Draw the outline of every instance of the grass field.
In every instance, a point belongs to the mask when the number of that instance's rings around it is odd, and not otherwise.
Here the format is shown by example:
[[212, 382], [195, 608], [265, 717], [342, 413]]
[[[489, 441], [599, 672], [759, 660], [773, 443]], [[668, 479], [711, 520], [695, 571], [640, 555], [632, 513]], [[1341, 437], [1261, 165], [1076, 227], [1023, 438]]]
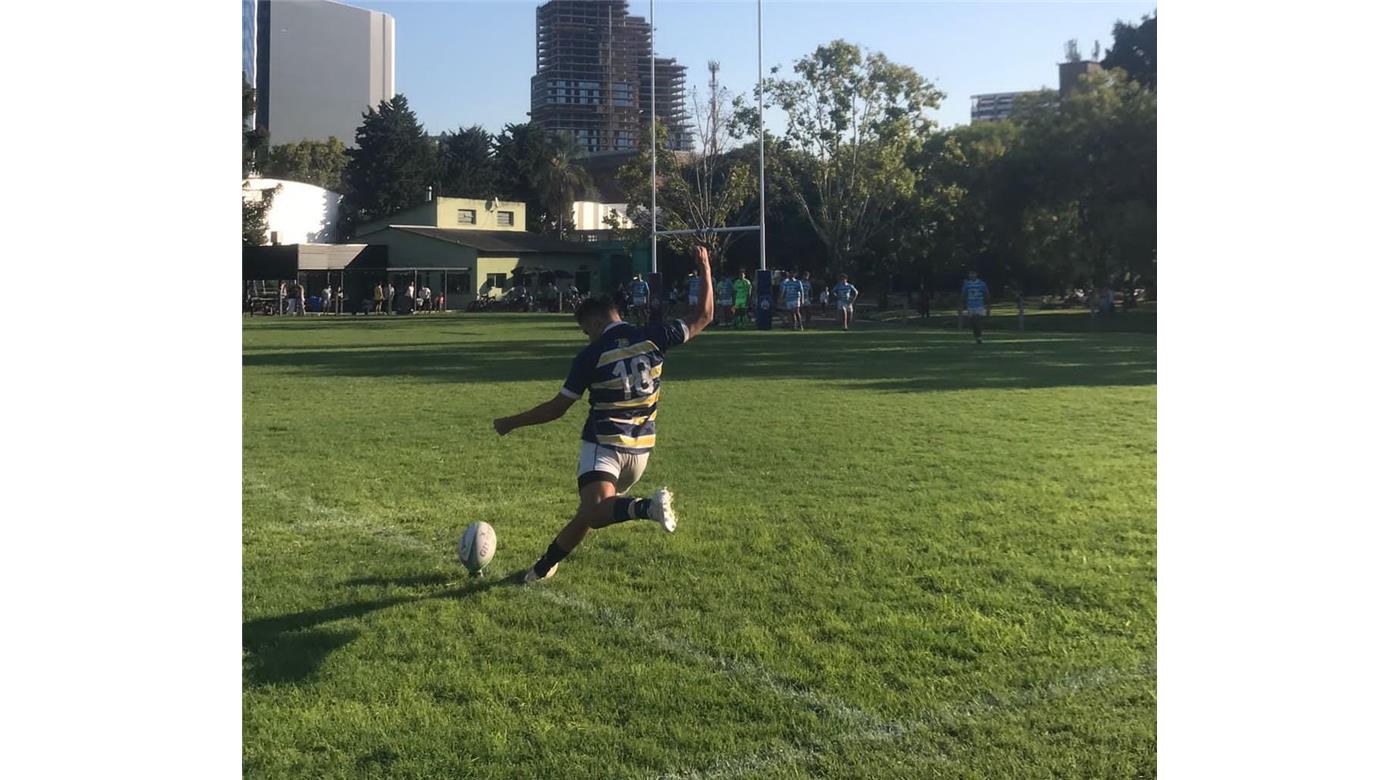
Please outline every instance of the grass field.
[[[442, 315], [425, 317], [244, 320], [244, 770], [247, 777], [822, 777], [1123, 778], [1156, 776], [1156, 353], [1153, 333], [994, 331], [980, 348], [965, 331], [871, 325], [853, 332], [710, 332], [669, 355], [657, 447], [637, 494], [667, 483], [676, 493], [680, 527], [671, 537], [650, 524], [630, 523], [593, 533], [548, 583], [524, 588], [507, 579], [534, 561], [575, 507], [574, 470], [582, 404], [559, 422], [497, 438], [489, 422], [553, 396], [583, 338], [566, 315]], [[474, 519], [492, 522], [501, 542], [485, 579], [471, 581], [455, 558], [456, 536]]]

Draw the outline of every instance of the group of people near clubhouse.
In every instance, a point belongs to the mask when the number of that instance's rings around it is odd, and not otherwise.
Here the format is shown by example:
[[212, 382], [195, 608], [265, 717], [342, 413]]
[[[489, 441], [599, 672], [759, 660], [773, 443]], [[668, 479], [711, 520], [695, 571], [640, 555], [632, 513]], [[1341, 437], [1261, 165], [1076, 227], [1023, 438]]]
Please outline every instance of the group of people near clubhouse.
[[427, 284], [417, 285], [410, 280], [402, 293], [402, 298], [398, 299], [399, 292], [392, 282], [382, 284], [376, 283], [371, 291], [372, 305], [368, 310], [374, 313], [388, 314], [401, 310], [412, 313], [435, 311], [445, 311], [445, 296], [442, 291], [434, 292]]

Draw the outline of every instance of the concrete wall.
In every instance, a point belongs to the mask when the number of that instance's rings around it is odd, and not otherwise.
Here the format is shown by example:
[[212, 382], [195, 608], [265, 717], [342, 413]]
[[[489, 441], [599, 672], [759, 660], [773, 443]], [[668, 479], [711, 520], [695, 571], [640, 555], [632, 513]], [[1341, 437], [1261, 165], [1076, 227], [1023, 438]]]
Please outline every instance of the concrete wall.
[[593, 201], [574, 201], [573, 206], [573, 218], [575, 230], [602, 230], [612, 227], [604, 221], [610, 213], [615, 211], [621, 219], [620, 227], [627, 228], [632, 227], [632, 223], [627, 217], [627, 203], [604, 203]]
[[[450, 229], [501, 230], [505, 231], [526, 232], [526, 205], [522, 202], [501, 201], [494, 204], [494, 209], [488, 208], [486, 200], [459, 198], [436, 198], [409, 209], [382, 219], [372, 221], [358, 227], [355, 232], [357, 236], [373, 233], [393, 225], [404, 225]], [[461, 208], [476, 210], [476, 225], [458, 222], [458, 212]], [[497, 214], [500, 210], [514, 212], [513, 227], [497, 226]]]
[[357, 241], [372, 245], [387, 245], [389, 253], [388, 263], [390, 268], [440, 268], [469, 269], [476, 261], [476, 251], [471, 248], [392, 229], [385, 229], [358, 237]]
[[268, 230], [263, 243], [272, 245], [272, 234], [277, 233], [277, 244], [328, 243], [334, 240], [334, 230], [338, 218], [342, 195], [310, 184], [285, 180], [253, 178], [248, 179], [243, 191], [244, 200], [251, 200], [261, 197], [261, 192], [281, 186], [281, 190], [272, 196], [272, 203], [267, 216]]
[[270, 145], [289, 143], [308, 138], [322, 140], [332, 135], [352, 147], [365, 110], [394, 95], [394, 19], [388, 15], [323, 0], [261, 0], [259, 11], [258, 50], [259, 123], [268, 128]]
[[[489, 208], [486, 199], [444, 198], [436, 198], [436, 222], [431, 226], [450, 229], [501, 230], [505, 231], [526, 232], [526, 205], [522, 202], [499, 201], [492, 204], [495, 208]], [[465, 224], [458, 221], [458, 209], [472, 209], [476, 211], [476, 225]], [[509, 226], [498, 225], [498, 213], [504, 211], [513, 213], [513, 224]], [[396, 221], [394, 224], [411, 224]]]

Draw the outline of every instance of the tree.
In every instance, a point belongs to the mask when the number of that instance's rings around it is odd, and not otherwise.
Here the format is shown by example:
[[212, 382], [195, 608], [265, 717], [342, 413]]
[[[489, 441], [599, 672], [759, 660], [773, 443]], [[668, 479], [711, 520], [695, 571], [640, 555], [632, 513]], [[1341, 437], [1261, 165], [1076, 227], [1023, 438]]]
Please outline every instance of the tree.
[[502, 198], [523, 202], [533, 218], [526, 227], [534, 232], [547, 232], [550, 225], [558, 224], [559, 218], [554, 215], [536, 187], [537, 176], [548, 153], [546, 131], [538, 123], [510, 123], [493, 139], [493, 150], [497, 168], [499, 193]]
[[342, 194], [345, 188], [345, 172], [349, 159], [345, 145], [334, 137], [328, 137], [324, 142], [305, 139], [295, 143], [274, 146], [269, 150], [266, 163], [263, 167], [263, 175], [273, 178], [285, 179], [310, 184]]
[[1010, 275], [1005, 267], [1012, 255], [1007, 244], [1014, 231], [1016, 207], [1006, 196], [1017, 190], [1006, 187], [1006, 157], [1020, 143], [1021, 127], [1013, 122], [989, 122], [960, 126], [929, 136], [917, 158], [916, 205], [904, 223], [892, 231], [895, 240], [889, 253], [920, 281], [936, 280], [951, 284], [969, 268], [976, 268], [995, 286]]
[[591, 185], [591, 178], [578, 162], [581, 154], [577, 141], [572, 135], [550, 134], [544, 145], [544, 153], [538, 160], [532, 176], [532, 188], [548, 207], [551, 220], [548, 228], [562, 239], [572, 227], [573, 202]]
[[348, 151], [349, 161], [345, 169], [346, 211], [352, 223], [383, 218], [421, 203], [434, 180], [437, 168], [433, 146], [401, 93], [365, 112], [363, 124], [356, 131], [357, 148]]
[[[883, 54], [868, 51], [838, 39], [794, 63], [795, 79], [768, 79], [767, 88], [788, 118], [787, 130], [774, 154], [774, 173], [792, 182], [791, 192], [825, 249], [830, 272], [847, 271], [881, 233], [888, 230], [912, 204], [914, 177], [909, 158], [933, 126], [923, 112], [936, 107], [943, 95], [913, 69], [891, 62]], [[740, 110], [739, 122], [756, 136], [757, 114], [753, 107]]]
[[445, 197], [457, 197], [487, 199], [495, 196], [500, 185], [496, 161], [492, 154], [492, 136], [479, 125], [468, 128], [459, 127], [455, 132], [441, 134], [438, 139], [438, 170], [436, 191]]
[[1102, 62], [1104, 69], [1122, 68], [1130, 78], [1150, 90], [1156, 90], [1156, 29], [1157, 19], [1155, 12], [1150, 16], [1143, 16], [1139, 25], [1120, 21], [1116, 22], [1113, 30], [1114, 44], [1107, 52]]
[[[266, 217], [275, 196], [281, 189], [281, 184], [276, 187], [260, 191], [255, 198], [250, 199], [245, 195], [242, 205], [243, 225], [242, 236], [243, 246], [262, 246], [266, 239], [268, 228]], [[248, 182], [244, 180], [244, 190], [247, 191]]]
[[1091, 74], [1085, 89], [1056, 104], [1042, 104], [1024, 113], [1024, 142], [1018, 146], [1013, 175], [1028, 199], [1022, 212], [1029, 230], [1045, 242], [1073, 248], [1059, 259], [1071, 266], [1074, 274], [1098, 285], [1129, 275], [1153, 276], [1155, 272], [1156, 215], [1156, 96], [1122, 69]]
[[[710, 62], [712, 77], [707, 95], [702, 99], [697, 90], [693, 95], [700, 150], [683, 163], [666, 142], [668, 134], [663, 124], [657, 127], [658, 146], [663, 150], [657, 160], [658, 228], [665, 230], [699, 230], [697, 234], [662, 238], [671, 249], [685, 256], [693, 246], [707, 246], [716, 269], [722, 269], [731, 246], [740, 239], [741, 234], [712, 232], [714, 228], [752, 224], [756, 219], [757, 178], [748, 155], [732, 148], [733, 136], [730, 132], [734, 117], [730, 94], [717, 85], [718, 63]], [[641, 154], [618, 171], [618, 179], [629, 201], [628, 216], [636, 226], [634, 240], [650, 239], [650, 193], [651, 144], [649, 134], [643, 140]]]
[[1077, 39], [1069, 39], [1064, 46], [1065, 58], [1066, 62], [1073, 63], [1082, 61], [1082, 57], [1079, 50]]

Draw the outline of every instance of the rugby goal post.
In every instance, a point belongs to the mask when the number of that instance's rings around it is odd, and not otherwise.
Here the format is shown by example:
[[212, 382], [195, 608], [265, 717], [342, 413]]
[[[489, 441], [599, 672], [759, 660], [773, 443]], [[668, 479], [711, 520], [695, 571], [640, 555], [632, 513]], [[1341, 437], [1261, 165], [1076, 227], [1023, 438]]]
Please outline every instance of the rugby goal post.
[[659, 236], [668, 236], [748, 232], [756, 231], [759, 235], [759, 267], [755, 281], [756, 326], [761, 330], [771, 330], [773, 290], [771, 276], [766, 264], [766, 202], [763, 111], [764, 105], [762, 43], [762, 0], [756, 0], [757, 10], [758, 76], [757, 82], [758, 112], [759, 208], [759, 224], [746, 226], [658, 231], [656, 151], [657, 142], [655, 29], [655, 0], [649, 0], [649, 24], [651, 28], [650, 60], [651, 90], [650, 102], [651, 164], [651, 268], [649, 276], [650, 301], [649, 306], [651, 321], [660, 321], [664, 308], [665, 295], [664, 282], [658, 266], [657, 240]]

